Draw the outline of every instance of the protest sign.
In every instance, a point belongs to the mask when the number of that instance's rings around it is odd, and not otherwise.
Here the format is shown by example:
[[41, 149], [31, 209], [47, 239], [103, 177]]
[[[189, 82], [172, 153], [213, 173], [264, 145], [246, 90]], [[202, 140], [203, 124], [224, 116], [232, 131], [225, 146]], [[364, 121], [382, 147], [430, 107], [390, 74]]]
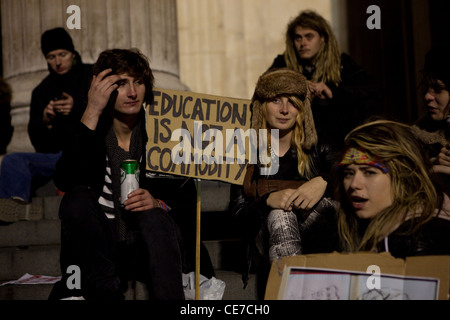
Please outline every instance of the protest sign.
[[[192, 177], [207, 180], [216, 180], [236, 184], [243, 184], [246, 168], [252, 153], [256, 155], [255, 144], [251, 143], [250, 126], [251, 113], [250, 108], [250, 100], [223, 97], [176, 90], [154, 89], [154, 103], [147, 107], [147, 132], [149, 140], [147, 146], [147, 170], [168, 174]], [[249, 149], [253, 148], [253, 152]]]

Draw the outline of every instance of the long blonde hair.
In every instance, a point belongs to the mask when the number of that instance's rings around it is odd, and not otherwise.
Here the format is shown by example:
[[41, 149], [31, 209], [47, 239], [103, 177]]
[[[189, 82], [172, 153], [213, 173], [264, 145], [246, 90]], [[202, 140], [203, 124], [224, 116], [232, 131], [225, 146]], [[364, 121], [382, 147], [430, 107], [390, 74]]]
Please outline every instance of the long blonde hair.
[[359, 251], [376, 251], [377, 244], [403, 222], [408, 219], [412, 220], [411, 227], [406, 233], [412, 234], [435, 215], [435, 209], [439, 207], [441, 199], [437, 192], [431, 176], [431, 165], [422, 147], [411, 131], [409, 126], [397, 122], [385, 120], [380, 120], [361, 125], [349, 133], [346, 138], [344, 151], [351, 147], [363, 149], [371, 155], [376, 157], [389, 168], [389, 172], [394, 200], [391, 206], [383, 210], [371, 219], [364, 234], [360, 235], [358, 231], [360, 222], [353, 211], [343, 186], [342, 177], [338, 174], [339, 181], [336, 196], [341, 205], [338, 214], [338, 228], [343, 250], [352, 252]]
[[[298, 164], [297, 166], [299, 174], [309, 179], [313, 178], [313, 165], [312, 161], [309, 156], [310, 151], [303, 147], [305, 144], [306, 137], [305, 124], [305, 112], [304, 101], [295, 95], [290, 95], [286, 96], [293, 104], [297, 108], [298, 112], [296, 119], [296, 122], [293, 128], [292, 127], [293, 132], [291, 136], [291, 145], [295, 148]], [[262, 111], [263, 120], [260, 124], [260, 127], [254, 127], [258, 132], [260, 128], [261, 129], [267, 129], [266, 115], [267, 111], [267, 101], [263, 102]], [[268, 135], [267, 140], [270, 146], [270, 132], [268, 129]]]
[[298, 71], [302, 73], [303, 69], [302, 65], [299, 62], [298, 54], [294, 44], [295, 30], [298, 27], [306, 28], [314, 30], [319, 33], [320, 36], [324, 37], [324, 41], [317, 55], [315, 66], [316, 69], [312, 79], [313, 82], [319, 82], [332, 83], [337, 86], [341, 81], [341, 53], [339, 49], [338, 43], [329, 23], [321, 16], [313, 11], [307, 10], [302, 12], [288, 24], [285, 40], [286, 48], [284, 55], [287, 66], [290, 69]]

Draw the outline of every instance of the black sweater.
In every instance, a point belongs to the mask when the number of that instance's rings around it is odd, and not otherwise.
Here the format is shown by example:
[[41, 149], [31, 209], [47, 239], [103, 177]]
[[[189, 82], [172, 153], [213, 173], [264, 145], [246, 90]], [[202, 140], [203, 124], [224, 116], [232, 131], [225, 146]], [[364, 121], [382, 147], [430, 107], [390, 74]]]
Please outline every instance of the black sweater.
[[[337, 86], [331, 83], [326, 83], [333, 93], [333, 98], [325, 100], [316, 98], [312, 102], [312, 110], [317, 130], [332, 139], [338, 147], [342, 146], [346, 134], [358, 125], [373, 116], [378, 116], [383, 114], [383, 98], [381, 86], [375, 78], [366, 72], [362, 67], [358, 65], [346, 54], [341, 54], [341, 83]], [[278, 55], [269, 69], [280, 68], [284, 68], [287, 66], [283, 55]], [[313, 74], [308, 74], [305, 69], [304, 74], [307, 79], [311, 80]]]
[[[32, 144], [36, 152], [47, 153], [57, 153], [61, 151], [68, 136], [80, 119], [87, 105], [87, 95], [92, 75], [92, 64], [83, 64], [78, 53], [76, 53], [75, 61], [71, 70], [67, 73], [60, 76], [49, 67], [50, 74], [32, 91], [30, 110], [30, 117], [28, 127], [28, 133]], [[52, 99], [62, 94], [62, 92], [66, 92], [73, 97], [74, 103], [72, 111], [68, 116], [57, 114], [50, 129], [43, 123], [43, 111]]]

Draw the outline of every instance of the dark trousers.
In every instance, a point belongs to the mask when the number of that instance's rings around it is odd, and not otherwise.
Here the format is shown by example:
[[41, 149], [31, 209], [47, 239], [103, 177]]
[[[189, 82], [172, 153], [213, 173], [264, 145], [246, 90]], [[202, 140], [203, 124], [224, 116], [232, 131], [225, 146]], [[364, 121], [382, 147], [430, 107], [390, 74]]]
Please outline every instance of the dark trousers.
[[[62, 200], [59, 213], [61, 221], [61, 252], [60, 259], [62, 278], [54, 287], [48, 299], [59, 299], [70, 296], [82, 296], [86, 299], [123, 299], [123, 293], [127, 287], [128, 280], [138, 280], [144, 282], [147, 286], [150, 299], [165, 300], [180, 300], [185, 299], [182, 284], [182, 247], [178, 227], [168, 213], [159, 208], [137, 213], [128, 212], [137, 236], [135, 241], [131, 244], [120, 243], [116, 242], [115, 221], [107, 218], [97, 201], [98, 197], [87, 187], [78, 187], [67, 193]], [[81, 289], [73, 288], [68, 283], [73, 283], [73, 274], [67, 271], [69, 266], [79, 266], [81, 273]]]

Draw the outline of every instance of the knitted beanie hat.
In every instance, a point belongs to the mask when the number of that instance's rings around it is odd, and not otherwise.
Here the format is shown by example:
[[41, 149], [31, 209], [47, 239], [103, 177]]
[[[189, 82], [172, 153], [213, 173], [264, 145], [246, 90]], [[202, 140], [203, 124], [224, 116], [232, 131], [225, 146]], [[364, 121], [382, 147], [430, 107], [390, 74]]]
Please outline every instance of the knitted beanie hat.
[[268, 71], [261, 75], [257, 83], [250, 107], [252, 112], [252, 128], [257, 129], [262, 128], [263, 118], [263, 110], [264, 102], [282, 95], [288, 96], [293, 95], [297, 96], [303, 101], [301, 113], [303, 117], [303, 123], [305, 134], [305, 139], [302, 148], [309, 150], [316, 144], [318, 139], [311, 108], [311, 100], [309, 88], [306, 78], [299, 72], [285, 68], [280, 69], [273, 69]]
[[45, 56], [50, 52], [54, 50], [63, 49], [73, 52], [75, 51], [72, 39], [71, 37], [64, 28], [59, 27], [52, 29], [48, 30], [43, 33], [41, 39], [41, 48], [44, 55]]

